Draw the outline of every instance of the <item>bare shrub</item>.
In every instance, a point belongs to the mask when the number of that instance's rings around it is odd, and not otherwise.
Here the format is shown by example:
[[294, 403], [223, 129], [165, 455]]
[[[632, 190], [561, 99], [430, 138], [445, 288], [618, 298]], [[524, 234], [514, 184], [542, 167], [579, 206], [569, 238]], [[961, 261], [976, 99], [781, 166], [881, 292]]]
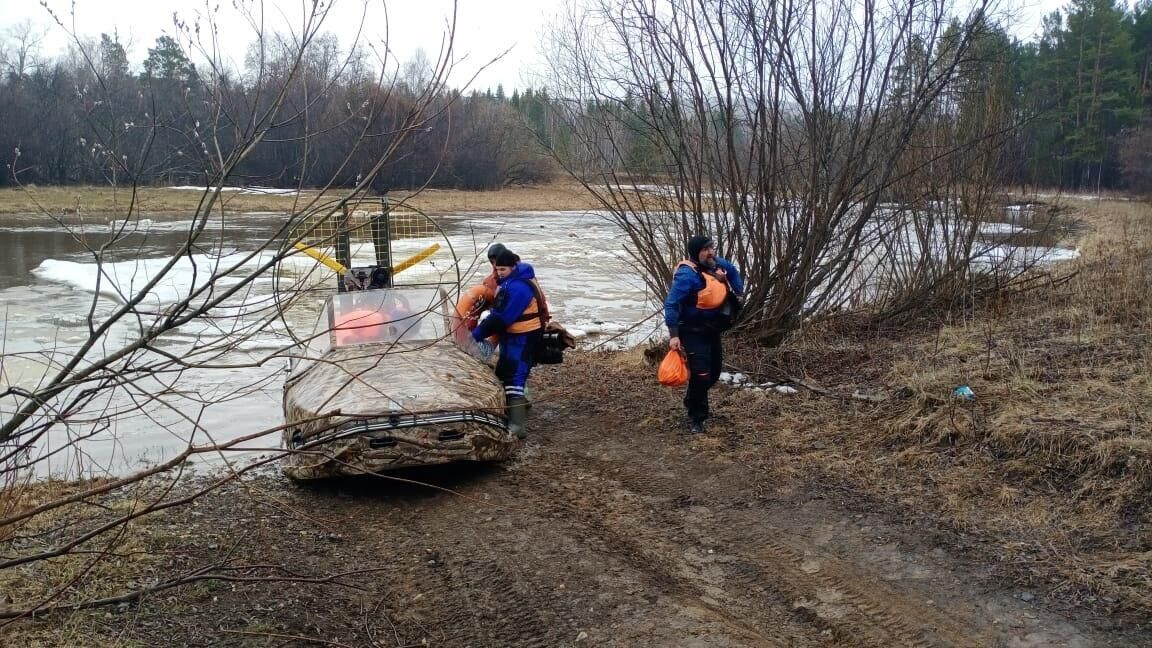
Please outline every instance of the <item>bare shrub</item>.
[[989, 214], [999, 151], [1009, 127], [1005, 102], [1009, 89], [995, 54], [1009, 39], [989, 18], [995, 5], [985, 1], [963, 10], [947, 2], [911, 0], [884, 6], [808, 2], [779, 4], [759, 0], [639, 3], [602, 0], [572, 14], [553, 33], [550, 56], [556, 96], [564, 97], [565, 118], [575, 138], [568, 151], [556, 150], [569, 172], [586, 183], [626, 234], [627, 245], [654, 296], [663, 295], [686, 238], [704, 230], [717, 237], [722, 253], [736, 261], [749, 278], [746, 323], [761, 341], [776, 345], [810, 315], [850, 305], [864, 287], [848, 283], [853, 274], [872, 275], [882, 309], [902, 309], [923, 299], [926, 292], [956, 292], [964, 284], [977, 222]]

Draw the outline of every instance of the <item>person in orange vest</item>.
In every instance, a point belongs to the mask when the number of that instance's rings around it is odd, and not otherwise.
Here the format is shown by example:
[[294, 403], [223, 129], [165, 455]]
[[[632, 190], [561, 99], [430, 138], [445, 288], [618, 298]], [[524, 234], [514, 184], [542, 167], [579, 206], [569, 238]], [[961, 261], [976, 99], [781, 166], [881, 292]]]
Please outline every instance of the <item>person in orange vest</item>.
[[[487, 257], [489, 262], [492, 266], [492, 272], [483, 279], [482, 286], [489, 294], [494, 294], [498, 286], [498, 280], [495, 268], [495, 259], [504, 251], [510, 251], [503, 243], [496, 242], [487, 249]], [[546, 297], [540, 287], [533, 270], [531, 281], [535, 286], [539, 297], [543, 300], [542, 306], [546, 324], [550, 317]], [[513, 254], [517, 263], [521, 262], [519, 255]], [[530, 268], [533, 267], [529, 264], [524, 264]], [[481, 308], [481, 312], [486, 309]]]
[[526, 438], [527, 402], [524, 391], [534, 362], [533, 351], [541, 342], [547, 317], [544, 308], [545, 301], [536, 281], [534, 268], [506, 248], [498, 252], [493, 261], [498, 286], [490, 313], [471, 333], [473, 340], [479, 343], [494, 334], [500, 335], [499, 354], [495, 369], [496, 375], [503, 383], [506, 395], [509, 430], [518, 438]]
[[[462, 329], [457, 333], [465, 339], [478, 325], [483, 313], [491, 308], [498, 286], [497, 276], [495, 271], [494, 260], [499, 254], [507, 249], [503, 244], [496, 242], [487, 249], [487, 258], [491, 266], [491, 270], [483, 279], [481, 284], [473, 286], [464, 291], [456, 306], [456, 313], [461, 318]], [[499, 342], [499, 336], [493, 335], [485, 341], [478, 344], [477, 350], [481, 358], [486, 361], [492, 354]]]
[[[489, 247], [486, 254], [492, 270], [482, 281], [480, 285], [469, 288], [464, 294], [458, 304], [457, 311], [461, 316], [468, 331], [475, 329], [483, 313], [491, 308], [498, 285], [498, 279], [495, 269], [495, 258], [508, 249], [503, 243], [496, 242]], [[542, 289], [535, 277], [533, 268], [531, 281], [535, 287], [538, 295], [541, 300], [542, 312], [545, 324], [551, 319], [547, 302]], [[487, 338], [488, 345], [482, 345], [480, 351], [485, 357], [490, 356], [499, 342], [499, 335], [494, 335]], [[517, 263], [521, 262], [519, 255], [513, 254]], [[533, 267], [529, 264], [525, 264], [529, 268]]]
[[714, 239], [699, 235], [691, 238], [687, 244], [688, 257], [676, 267], [669, 292], [664, 302], [665, 323], [670, 333], [670, 348], [685, 353], [689, 369], [689, 381], [683, 402], [687, 411], [689, 432], [702, 434], [705, 430], [705, 421], [710, 415], [708, 392], [719, 378], [723, 364], [722, 332], [731, 326], [733, 313], [729, 293], [738, 297], [743, 293], [743, 281], [739, 271], [730, 261], [717, 256]]

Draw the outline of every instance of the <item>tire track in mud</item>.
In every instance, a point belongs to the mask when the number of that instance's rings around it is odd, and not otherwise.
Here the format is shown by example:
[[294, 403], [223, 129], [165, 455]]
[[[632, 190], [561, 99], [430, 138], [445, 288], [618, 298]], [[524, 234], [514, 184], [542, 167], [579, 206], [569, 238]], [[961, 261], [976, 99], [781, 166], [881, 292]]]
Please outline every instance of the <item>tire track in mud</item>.
[[[578, 516], [608, 546], [632, 556], [628, 564], [654, 576], [654, 585], [669, 587], [681, 597], [721, 599], [723, 604], [710, 607], [730, 627], [766, 640], [763, 633], [781, 629], [756, 618], [786, 613], [810, 627], [808, 639], [817, 641], [830, 635], [855, 645], [885, 647], [897, 645], [921, 648], [989, 645], [989, 639], [975, 637], [939, 611], [914, 599], [878, 584], [881, 579], [875, 574], [857, 571], [823, 556], [817, 561], [775, 539], [781, 530], [764, 527], [763, 511], [734, 508], [729, 494], [712, 492], [716, 480], [663, 477], [668, 466], [646, 466], [633, 462], [615, 462], [593, 456], [554, 456], [560, 472], [585, 475], [578, 482], [607, 481], [633, 494], [631, 511], [613, 511], [612, 520], [624, 520], [609, 525], [588, 514]], [[620, 509], [630, 498], [602, 496], [612, 489], [582, 489], [571, 494], [561, 487], [551, 494], [570, 502], [573, 512]], [[704, 588], [700, 567], [692, 562], [718, 565], [725, 578], [719, 587]], [[728, 545], [706, 559], [685, 559], [685, 549], [718, 544]], [[704, 525], [693, 523], [684, 510], [690, 506], [706, 508], [714, 517]], [[665, 539], [656, 552], [638, 546], [633, 538], [657, 535]], [[698, 465], [680, 462], [687, 475], [701, 472]], [[853, 586], [852, 582], [867, 582], [869, 591]], [[589, 495], [600, 499], [589, 508]], [[699, 456], [688, 460], [700, 465]]]
[[551, 630], [557, 627], [555, 621], [548, 624], [540, 613], [540, 596], [522, 590], [516, 578], [510, 575], [494, 561], [493, 556], [482, 556], [475, 559], [449, 563], [435, 570], [441, 597], [447, 593], [447, 600], [437, 598], [437, 604], [445, 603], [461, 610], [467, 610], [468, 623], [461, 623], [458, 614], [449, 627], [470, 629], [474, 632], [459, 637], [471, 646], [482, 640], [493, 646], [523, 646], [544, 648], [560, 642]]
[[[692, 596], [701, 594], [699, 588], [662, 568], [667, 553], [677, 551], [677, 546], [669, 543], [642, 525], [631, 525], [631, 533], [621, 533], [605, 520], [614, 516], [603, 501], [570, 484], [572, 480], [554, 481], [540, 472], [520, 472], [514, 481], [516, 489], [537, 494], [548, 519], [582, 545], [617, 562], [622, 563], [646, 576], [649, 584], [663, 591]], [[580, 471], [575, 465], [564, 468], [566, 476], [577, 476], [575, 482], [581, 482]], [[643, 515], [631, 510], [626, 513], [631, 520], [643, 521]]]
[[[663, 596], [674, 598], [684, 607], [699, 612], [724, 629], [729, 637], [760, 646], [794, 646], [799, 637], [793, 636], [790, 641], [783, 641], [779, 626], [764, 626], [748, 622], [746, 617], [711, 599], [705, 577], [692, 565], [681, 558], [685, 550], [699, 546], [676, 521], [652, 516], [653, 511], [645, 506], [644, 495], [619, 486], [618, 476], [632, 483], [650, 486], [665, 500], [676, 502], [682, 498], [682, 483], [622, 466], [612, 476], [589, 470], [583, 459], [595, 464], [596, 459], [558, 455], [550, 460], [549, 473], [566, 475], [566, 480], [528, 479], [533, 483], [523, 485], [539, 493], [562, 513], [561, 522], [571, 528], [571, 535], [584, 537], [586, 544], [631, 568], [644, 577], [645, 583]], [[536, 476], [546, 474], [534, 471]]]
[[393, 515], [383, 516], [372, 500], [351, 501], [351, 516], [359, 519], [367, 534], [363, 541], [377, 553], [396, 556], [375, 579], [380, 598], [389, 601], [397, 611], [387, 632], [399, 634], [405, 645], [464, 646], [520, 646], [544, 648], [563, 643], [558, 633], [568, 627], [562, 606], [505, 554], [491, 530], [476, 527], [471, 503], [489, 486], [482, 484], [468, 484], [453, 490], [466, 498], [446, 497], [424, 502], [394, 502]]
[[[881, 576], [812, 551], [810, 541], [768, 524], [770, 512], [755, 505], [757, 486], [742, 466], [709, 459], [688, 446], [638, 453], [633, 440], [590, 439], [586, 433], [543, 438], [533, 455], [507, 467], [496, 479], [467, 481], [452, 488], [460, 495], [404, 501], [382, 516], [369, 501], [353, 502], [353, 514], [380, 533], [366, 540], [384, 551], [399, 549], [410, 557], [382, 587], [401, 611], [397, 619], [407, 641], [436, 638], [434, 645], [505, 646], [553, 646], [568, 643], [584, 628], [611, 645], [615, 626], [639, 634], [676, 618], [715, 645], [812, 646], [830, 644], [918, 647], [983, 645], [935, 608], [914, 602], [915, 595], [880, 586]], [[508, 505], [486, 510], [476, 502], [489, 496]], [[635, 607], [636, 587], [652, 605]], [[556, 591], [557, 581], [571, 585], [564, 595]], [[577, 592], [587, 600], [578, 607], [571, 596]], [[602, 611], [590, 615], [590, 602]], [[632, 610], [617, 614], [612, 607]]]

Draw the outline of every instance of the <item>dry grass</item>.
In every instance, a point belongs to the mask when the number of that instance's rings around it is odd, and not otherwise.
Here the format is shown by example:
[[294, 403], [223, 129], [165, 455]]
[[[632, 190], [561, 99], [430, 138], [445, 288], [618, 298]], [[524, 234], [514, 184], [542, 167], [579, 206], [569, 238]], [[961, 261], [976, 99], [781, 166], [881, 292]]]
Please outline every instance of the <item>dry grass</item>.
[[[63, 187], [30, 187], [0, 189], [0, 214], [28, 214], [43, 213], [53, 215], [123, 215], [134, 209], [134, 213], [153, 214], [194, 211], [200, 202], [203, 192], [165, 188], [143, 187], [134, 192], [129, 189], [91, 186]], [[402, 203], [433, 215], [453, 211], [505, 211], [576, 210], [596, 207], [594, 201], [577, 185], [561, 183], [537, 186], [511, 187], [490, 191], [425, 190], [414, 195], [401, 190], [390, 195], [393, 202]], [[298, 211], [318, 195], [317, 191], [305, 191], [299, 196], [265, 195], [238, 195], [232, 192], [222, 192], [222, 208], [232, 212], [269, 211]], [[332, 191], [331, 199], [344, 195], [338, 191]]]
[[[1008, 295], [948, 325], [881, 332], [843, 322], [808, 332], [787, 350], [765, 351], [746, 347], [739, 362], [770, 375], [783, 373], [805, 378], [841, 394], [860, 392], [890, 397], [875, 405], [808, 394], [779, 404], [774, 442], [795, 454], [790, 468], [797, 477], [817, 474], [845, 482], [880, 501], [892, 502], [911, 515], [932, 517], [956, 529], [990, 538], [993, 555], [1012, 579], [1106, 607], [1152, 613], [1152, 380], [1152, 299], [1152, 206], [1122, 201], [1073, 204], [1087, 228], [1077, 242], [1084, 257], [1059, 269], [1052, 283], [1026, 293]], [[951, 399], [951, 389], [966, 383], [977, 393], [974, 402]]]
[[[122, 527], [114, 532], [81, 544], [65, 555], [0, 571], [0, 591], [5, 592], [0, 608], [19, 609], [34, 607], [39, 603], [64, 604], [119, 594], [127, 583], [141, 582], [147, 576], [154, 557], [145, 547], [142, 531], [157, 518], [148, 518]], [[146, 508], [147, 489], [142, 484], [111, 494], [60, 506], [0, 529], [0, 545], [5, 548], [4, 555], [32, 555], [50, 550], [113, 517]], [[45, 504], [62, 501], [102, 484], [103, 480], [72, 482], [50, 480], [19, 484], [0, 490], [0, 506], [7, 516], [13, 516]]]

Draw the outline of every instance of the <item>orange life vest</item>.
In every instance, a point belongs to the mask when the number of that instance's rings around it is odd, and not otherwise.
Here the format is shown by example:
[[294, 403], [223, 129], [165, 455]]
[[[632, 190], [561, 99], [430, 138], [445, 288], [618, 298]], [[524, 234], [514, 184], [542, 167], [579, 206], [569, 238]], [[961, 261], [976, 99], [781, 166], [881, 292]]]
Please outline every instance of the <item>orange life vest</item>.
[[700, 271], [696, 263], [685, 259], [676, 265], [677, 271], [681, 265], [690, 267], [704, 279], [705, 287], [698, 291], [695, 305], [697, 309], [708, 310], [717, 309], [723, 306], [728, 295], [729, 289], [727, 283], [718, 279], [710, 273]]
[[[495, 289], [489, 287], [486, 280], [482, 285], [472, 286], [464, 291], [455, 306], [455, 315], [452, 319], [452, 330], [458, 343], [465, 345], [471, 342], [470, 331], [476, 327], [480, 313], [491, 304], [494, 299]], [[489, 337], [489, 341], [494, 345], [498, 343], [499, 337], [494, 335]]]
[[343, 346], [381, 341], [384, 326], [389, 320], [379, 310], [371, 309], [359, 309], [342, 314], [333, 327], [336, 346]]
[[[550, 321], [550, 311], [546, 297], [537, 279], [533, 279], [527, 280], [533, 288], [536, 298], [540, 300], [538, 307], [538, 311], [543, 318], [544, 322]], [[494, 296], [498, 286], [498, 279], [494, 272], [485, 277], [481, 285], [485, 290], [485, 297], [489, 306], [494, 300]]]
[[461, 296], [455, 307], [456, 314], [462, 319], [466, 319], [477, 314], [493, 301], [495, 291], [487, 286], [482, 284], [468, 288]]
[[538, 301], [542, 296], [538, 284], [534, 281], [528, 281], [532, 286], [536, 294], [529, 303], [521, 315], [511, 325], [507, 327], [506, 332], [512, 334], [517, 334], [530, 332], [543, 328], [543, 319], [540, 307]]

